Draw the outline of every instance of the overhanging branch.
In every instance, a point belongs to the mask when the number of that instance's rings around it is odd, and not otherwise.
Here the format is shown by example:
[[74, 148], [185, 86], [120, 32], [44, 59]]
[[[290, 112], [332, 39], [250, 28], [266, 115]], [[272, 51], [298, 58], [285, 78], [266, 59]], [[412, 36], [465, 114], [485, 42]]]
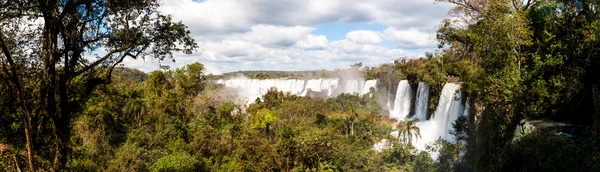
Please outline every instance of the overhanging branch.
[[72, 77], [75, 77], [84, 73], [97, 66], [101, 63], [105, 61], [113, 55], [113, 54], [124, 51], [132, 47], [131, 45], [129, 45], [116, 49], [112, 50], [103, 57], [89, 65], [84, 67], [82, 70], [78, 71], [73, 73]]

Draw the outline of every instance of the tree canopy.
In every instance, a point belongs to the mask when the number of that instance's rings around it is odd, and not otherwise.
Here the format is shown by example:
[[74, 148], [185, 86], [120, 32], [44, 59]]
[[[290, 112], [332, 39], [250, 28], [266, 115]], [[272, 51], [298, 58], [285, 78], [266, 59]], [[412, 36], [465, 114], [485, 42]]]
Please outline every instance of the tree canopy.
[[72, 120], [81, 113], [84, 104], [98, 85], [110, 82], [114, 70], [126, 58], [154, 58], [160, 60], [171, 59], [174, 52], [191, 53], [196, 46], [187, 29], [181, 22], [173, 22], [170, 16], [161, 14], [157, 9], [159, 2], [152, 0], [127, 1], [105, 0], [78, 1], [74, 0], [56, 1], [30, 0], [0, 1], [0, 47], [2, 51], [0, 61], [2, 70], [0, 77], [3, 88], [11, 90], [4, 94], [12, 103], [2, 106], [11, 116], [6, 118], [19, 119], [18, 127], [11, 129], [22, 133], [15, 142], [18, 147], [27, 146], [28, 166], [31, 171], [36, 171], [35, 167], [51, 164], [53, 172], [64, 168], [71, 150], [68, 143], [72, 134]]

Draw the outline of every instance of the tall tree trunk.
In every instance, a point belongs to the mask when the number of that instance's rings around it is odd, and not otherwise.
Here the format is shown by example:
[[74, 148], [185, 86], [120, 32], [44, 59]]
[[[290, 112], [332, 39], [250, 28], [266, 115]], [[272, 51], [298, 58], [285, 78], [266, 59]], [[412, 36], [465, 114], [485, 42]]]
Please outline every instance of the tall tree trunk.
[[[28, 117], [24, 118], [25, 128], [26, 142], [27, 148], [28, 162], [30, 171], [35, 172], [34, 156], [33, 141], [31, 135], [31, 119]], [[28, 116], [29, 116], [30, 115], [25, 115]]]
[[348, 119], [346, 117], [345, 121], [345, 125], [346, 123], [345, 128], [345, 134], [347, 137], [350, 133], [350, 123]]
[[[40, 3], [45, 22], [42, 41], [42, 46], [43, 75], [41, 76], [42, 86], [46, 93], [46, 106], [45, 111], [50, 118], [52, 119], [55, 138], [54, 141], [55, 143], [54, 158], [52, 166], [52, 171], [61, 171], [64, 167], [66, 163], [68, 150], [68, 141], [70, 137], [70, 119], [71, 112], [68, 101], [66, 92], [67, 78], [68, 76], [64, 74], [61, 75], [59, 83], [57, 85], [57, 80], [56, 65], [61, 55], [57, 54], [58, 48], [58, 37], [61, 28], [60, 24], [61, 20], [53, 10], [57, 5], [58, 1], [46, 1]], [[56, 91], [60, 92], [58, 96], [56, 96]], [[60, 106], [60, 111], [58, 111], [57, 106]], [[62, 54], [66, 57], [69, 54]], [[69, 60], [65, 58], [65, 63]], [[65, 67], [70, 67], [66, 65]]]
[[[0, 32], [0, 46], [4, 54], [9, 65], [8, 67], [10, 70], [10, 79], [14, 85], [16, 89], [16, 93], [19, 100], [19, 104], [21, 105], [21, 109], [23, 113], [25, 128], [26, 141], [28, 154], [28, 163], [30, 167], [30, 171], [35, 171], [34, 159], [35, 155], [33, 147], [33, 140], [31, 136], [31, 119], [32, 117], [29, 109], [27, 103], [25, 103], [25, 98], [22, 84], [21, 83], [16, 69], [17, 65], [16, 65], [6, 44], [4, 40], [2, 32]], [[5, 68], [5, 72], [8, 74], [9, 73]]]
[[56, 141], [55, 145], [54, 158], [53, 162], [52, 171], [60, 171], [64, 170], [66, 164], [68, 159], [68, 154], [70, 150], [68, 146], [69, 140], [71, 134], [69, 124], [61, 122], [59, 123], [55, 123], [56, 128], [55, 131], [55, 141]]
[[53, 171], [59, 171], [63, 170], [67, 162], [70, 149], [68, 145], [71, 135], [71, 123], [72, 113], [77, 107], [72, 107], [68, 101], [67, 84], [68, 80], [66, 75], [61, 75], [58, 86], [60, 106], [60, 116], [54, 119], [55, 121], [55, 129], [56, 149], [54, 157], [53, 167]]
[[354, 123], [356, 122], [352, 121], [351, 124], [351, 128], [350, 135], [354, 135]]

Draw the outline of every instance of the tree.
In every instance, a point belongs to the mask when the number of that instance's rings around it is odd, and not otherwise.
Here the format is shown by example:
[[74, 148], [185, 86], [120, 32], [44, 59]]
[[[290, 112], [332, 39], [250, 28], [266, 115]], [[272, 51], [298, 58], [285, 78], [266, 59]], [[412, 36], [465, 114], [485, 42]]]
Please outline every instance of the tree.
[[420, 120], [416, 119], [412, 119], [414, 120], [402, 121], [398, 122], [397, 126], [396, 124], [396, 128], [398, 131], [398, 138], [400, 139], [402, 135], [402, 137], [403, 141], [408, 142], [406, 143], [412, 144], [412, 138], [413, 136], [419, 138], [421, 137], [420, 133], [420, 129], [415, 124]]
[[87, 1], [65, 0], [61, 1], [19, 0], [19, 1], [0, 1], [0, 64], [2, 69], [0, 82], [11, 89], [10, 96], [15, 97], [17, 104], [11, 107], [13, 113], [19, 116], [24, 136], [18, 136], [25, 141], [30, 172], [36, 170], [36, 159], [40, 160], [39, 164], [52, 164], [52, 171], [59, 171], [64, 169], [70, 151], [68, 146], [72, 128], [72, 120], [81, 110], [82, 105], [88, 99], [96, 86], [110, 82], [113, 70], [117, 66], [126, 58], [154, 58], [161, 60], [172, 58], [173, 52], [191, 53], [197, 46], [191, 37], [185, 25], [180, 22], [173, 22], [170, 16], [163, 15], [157, 9], [160, 1], [152, 0], [118, 1], [114, 0], [93, 0]]
[[457, 144], [459, 144], [461, 140], [462, 141], [467, 141], [467, 139], [468, 123], [467, 118], [468, 117], [460, 115], [452, 124], [452, 129], [450, 132], [450, 134], [454, 135], [456, 139]]
[[460, 153], [464, 148], [461, 144], [455, 144], [449, 141], [445, 140], [441, 138], [439, 138], [431, 144], [426, 146], [429, 151], [433, 152], [437, 152], [438, 156], [433, 165], [436, 166], [436, 171], [473, 171], [463, 165], [465, 164], [461, 164]]
[[195, 95], [199, 92], [204, 89], [205, 86], [203, 81], [207, 79], [203, 76], [204, 70], [204, 66], [200, 63], [196, 62], [196, 63], [189, 64], [184, 67], [180, 69], [176, 69], [174, 76], [177, 83], [177, 88], [182, 94], [188, 98]]
[[269, 128], [270, 124], [274, 122], [277, 118], [274, 115], [270, 110], [266, 108], [261, 108], [263, 109], [258, 110], [254, 116], [254, 121], [252, 124], [251, 128], [256, 128], [265, 129], [265, 132], [268, 136], [269, 132]]
[[351, 66], [352, 69], [360, 69], [363, 65], [363, 63], [361, 62], [353, 64]]
[[476, 126], [470, 124], [467, 135], [475, 137], [469, 139], [467, 156], [474, 163], [478, 163], [476, 170], [492, 171], [504, 168], [510, 160], [510, 154], [506, 153], [516, 126], [522, 118], [551, 118], [557, 120], [564, 120], [584, 125], [590, 125], [594, 118], [593, 97], [593, 88], [600, 84], [599, 79], [598, 36], [600, 32], [598, 1], [556, 1], [480, 0], [438, 0], [458, 5], [449, 13], [463, 22], [445, 20], [437, 35], [441, 45], [450, 45], [444, 50], [444, 55], [454, 59], [455, 65], [464, 67], [458, 70], [462, 77], [464, 91], [471, 99], [475, 108], [474, 115], [469, 116], [468, 123], [478, 118]]
[[348, 126], [349, 124], [350, 135], [354, 135], [355, 128], [355, 124], [358, 119], [358, 113], [354, 111], [352, 107], [349, 113], [350, 113], [349, 115], [345, 116], [345, 119], [347, 123]]

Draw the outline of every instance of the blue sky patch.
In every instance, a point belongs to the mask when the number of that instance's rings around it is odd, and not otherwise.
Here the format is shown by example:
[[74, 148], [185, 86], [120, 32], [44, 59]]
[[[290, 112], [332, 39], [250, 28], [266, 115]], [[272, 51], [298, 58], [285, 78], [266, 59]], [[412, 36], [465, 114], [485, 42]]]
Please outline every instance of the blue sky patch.
[[315, 35], [322, 35], [326, 36], [329, 41], [343, 40], [348, 32], [359, 30], [360, 30], [383, 31], [388, 27], [380, 24], [357, 23], [353, 24], [343, 23], [329, 23], [327, 24], [321, 24], [316, 26], [316, 31], [315, 29], [312, 33]]

